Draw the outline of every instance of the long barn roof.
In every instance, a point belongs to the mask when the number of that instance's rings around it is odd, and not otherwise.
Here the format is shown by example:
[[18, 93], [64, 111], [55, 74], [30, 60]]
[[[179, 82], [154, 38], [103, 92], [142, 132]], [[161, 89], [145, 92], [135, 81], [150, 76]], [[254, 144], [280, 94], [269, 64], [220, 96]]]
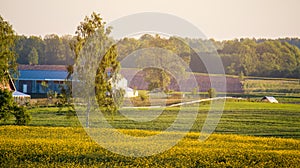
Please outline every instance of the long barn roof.
[[19, 70], [20, 76], [19, 74], [18, 80], [37, 80], [60, 81], [64, 81], [66, 78], [68, 74], [68, 72], [67, 71], [55, 70]]

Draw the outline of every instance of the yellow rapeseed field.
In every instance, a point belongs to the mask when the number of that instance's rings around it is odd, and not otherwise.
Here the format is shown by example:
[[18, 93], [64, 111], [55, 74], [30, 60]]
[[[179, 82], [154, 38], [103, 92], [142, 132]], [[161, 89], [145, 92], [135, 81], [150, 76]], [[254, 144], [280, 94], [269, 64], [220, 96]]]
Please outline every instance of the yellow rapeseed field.
[[[93, 141], [85, 132], [83, 128], [65, 127], [50, 127], [0, 126], [0, 167], [300, 167], [300, 139], [267, 138], [248, 136], [212, 134], [207, 141], [203, 142], [198, 141], [199, 133], [190, 133], [175, 146], [171, 149], [157, 155], [145, 157], [127, 157], [113, 153], [103, 148]], [[153, 131], [129, 130], [119, 130], [122, 132], [136, 136], [146, 136], [153, 135]]]

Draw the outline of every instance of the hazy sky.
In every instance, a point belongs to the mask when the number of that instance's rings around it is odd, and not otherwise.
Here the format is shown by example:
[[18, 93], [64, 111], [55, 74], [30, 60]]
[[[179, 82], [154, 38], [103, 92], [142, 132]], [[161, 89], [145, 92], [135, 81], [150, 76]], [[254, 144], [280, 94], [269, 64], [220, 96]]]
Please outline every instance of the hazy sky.
[[300, 37], [300, 0], [146, 0], [58, 0], [0, 0], [0, 15], [10, 22], [18, 34], [31, 35], [44, 35], [53, 33], [61, 35], [68, 34], [74, 34], [76, 28], [86, 15], [90, 15], [94, 11], [101, 14], [105, 21], [109, 22], [126, 15], [142, 12], [161, 12], [175, 15], [188, 21], [196, 26], [209, 38], [214, 38], [219, 40], [246, 37], [266, 38], [289, 37]]

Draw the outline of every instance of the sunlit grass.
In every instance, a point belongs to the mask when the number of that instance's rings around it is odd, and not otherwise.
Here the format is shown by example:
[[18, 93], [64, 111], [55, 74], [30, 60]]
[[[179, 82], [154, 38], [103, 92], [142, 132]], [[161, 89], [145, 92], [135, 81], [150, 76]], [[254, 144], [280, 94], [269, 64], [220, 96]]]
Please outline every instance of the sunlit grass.
[[[295, 104], [277, 104], [250, 102], [226, 102], [224, 110], [220, 121], [215, 131], [217, 133], [236, 134], [247, 135], [268, 136], [283, 137], [300, 138], [300, 114], [299, 105]], [[138, 122], [127, 118], [120, 113], [117, 113], [112, 119], [111, 115], [107, 115], [107, 119], [112, 126], [119, 129], [134, 129], [160, 131], [163, 130], [171, 126], [171, 125], [177, 117], [180, 107], [172, 107], [163, 109], [157, 108], [145, 110], [145, 109], [139, 111], [142, 113], [152, 113], [163, 110], [163, 112], [158, 117], [146, 122]], [[29, 125], [34, 126], [69, 127], [82, 127], [76, 116], [70, 117], [66, 116], [67, 109], [63, 109], [63, 112], [58, 112], [58, 108], [55, 108], [31, 108], [29, 111], [32, 116], [32, 120]], [[209, 102], [205, 104], [200, 104], [200, 107], [192, 106], [182, 107], [181, 110], [185, 113], [197, 112], [198, 114], [196, 120], [191, 128], [191, 132], [200, 132], [207, 115], [210, 106]], [[176, 130], [180, 131], [184, 129], [179, 126]], [[129, 113], [132, 109], [123, 109]], [[177, 118], [181, 120], [185, 120], [185, 118]], [[94, 120], [91, 117], [91, 122]]]
[[[2, 126], [0, 129], [0, 166], [3, 167], [95, 167], [118, 167], [122, 166], [143, 167], [245, 167], [297, 167], [300, 161], [300, 140], [293, 139], [273, 138], [265, 138], [249, 136], [212, 134], [207, 141], [203, 142], [198, 141], [199, 133], [190, 133], [174, 147], [160, 154], [141, 158], [127, 157], [113, 153], [101, 147], [91, 139], [87, 135], [82, 128], [45, 127], [36, 127]], [[153, 135], [153, 131], [128, 130], [119, 130], [130, 135], [143, 136], [149, 136]]]

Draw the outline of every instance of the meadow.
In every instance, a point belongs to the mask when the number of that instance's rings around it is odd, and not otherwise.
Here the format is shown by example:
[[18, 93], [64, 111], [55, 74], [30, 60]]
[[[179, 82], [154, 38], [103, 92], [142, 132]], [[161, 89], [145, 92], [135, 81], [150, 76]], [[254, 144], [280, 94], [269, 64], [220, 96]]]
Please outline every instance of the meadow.
[[[66, 109], [58, 113], [58, 108], [54, 107], [48, 107], [34, 108], [30, 109], [32, 120], [29, 126], [18, 126], [8, 125], [0, 127], [0, 167], [299, 167], [300, 159], [300, 113], [298, 104], [274, 104], [257, 102], [237, 101], [227, 101], [220, 121], [214, 133], [204, 142], [199, 141], [198, 138], [209, 108], [209, 103], [200, 104], [200, 108], [193, 106], [189, 106], [183, 107], [184, 112], [188, 113], [198, 109], [197, 119], [190, 131], [179, 143], [172, 148], [160, 154], [146, 157], [127, 157], [113, 153], [101, 147], [88, 136], [78, 121], [77, 116], [67, 117]], [[147, 122], [140, 123], [129, 120], [118, 112], [112, 121], [108, 115], [107, 118], [113, 127], [126, 134], [134, 136], [149, 136], [160, 132], [168, 127], [174, 120], [178, 113], [179, 107], [166, 108], [163, 112], [157, 119]], [[181, 134], [180, 126], [175, 134]]]
[[[3, 167], [298, 167], [300, 162], [300, 139], [270, 138], [249, 136], [212, 134], [207, 141], [203, 142], [198, 141], [199, 133], [190, 133], [175, 146], [169, 150], [156, 155], [145, 157], [127, 157], [113, 153], [105, 149], [98, 145], [87, 136], [83, 129], [79, 127], [37, 127], [33, 126], [29, 127], [11, 126], [2, 126], [0, 129], [0, 166]], [[146, 136], [151, 135], [154, 131], [128, 130], [119, 130], [135, 136], [139, 135]]]
[[256, 95], [267, 95], [265, 94], [272, 95], [282, 97], [282, 98], [287, 97], [295, 97], [295, 96], [299, 98], [300, 94], [300, 80], [298, 79], [278, 78], [273, 78], [253, 77], [248, 77], [242, 81], [243, 85], [243, 90], [244, 88], [245, 93], [248, 93]]
[[[258, 102], [252, 102], [242, 101], [238, 102], [234, 101], [227, 101], [225, 105], [222, 117], [215, 132], [225, 134], [239, 134], [244, 135], [267, 136], [272, 136], [286, 138], [300, 138], [300, 112], [298, 104], [274, 104]], [[171, 124], [172, 124], [178, 113], [180, 107], [173, 107], [171, 108], [166, 108], [159, 117], [154, 120], [147, 122], [135, 122], [128, 119], [119, 113], [114, 116], [114, 120], [112, 120], [108, 114], [107, 118], [114, 127], [120, 129], [135, 129], [159, 131], [166, 129]], [[61, 112], [58, 112], [58, 108], [54, 107], [44, 108], [33, 108], [29, 111], [32, 116], [32, 120], [29, 125], [34, 126], [69, 127], [82, 127], [76, 116], [70, 117], [65, 116], [67, 108]], [[201, 129], [206, 118], [210, 105], [209, 103], [201, 103], [199, 107], [191, 106], [183, 107], [183, 111], [187, 113], [191, 112], [198, 111], [197, 118], [190, 132], [199, 132]], [[151, 109], [152, 112], [162, 110], [160, 109]], [[129, 111], [132, 109], [124, 109]], [[179, 127], [177, 131], [181, 131]]]

